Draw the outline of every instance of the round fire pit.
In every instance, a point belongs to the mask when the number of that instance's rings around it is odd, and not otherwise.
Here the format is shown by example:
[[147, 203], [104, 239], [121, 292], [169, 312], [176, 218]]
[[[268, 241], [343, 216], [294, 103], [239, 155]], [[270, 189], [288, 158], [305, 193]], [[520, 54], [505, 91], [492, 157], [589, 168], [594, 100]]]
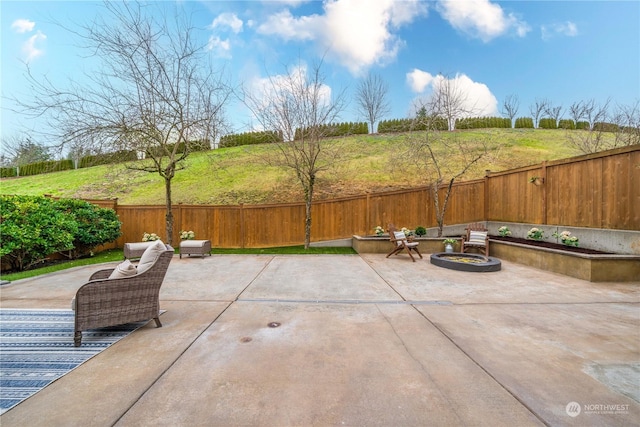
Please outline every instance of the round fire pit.
[[481, 255], [465, 253], [451, 253], [441, 252], [432, 254], [430, 258], [430, 262], [435, 265], [441, 267], [459, 271], [474, 272], [486, 272], [501, 271], [501, 261], [492, 257], [486, 257]]

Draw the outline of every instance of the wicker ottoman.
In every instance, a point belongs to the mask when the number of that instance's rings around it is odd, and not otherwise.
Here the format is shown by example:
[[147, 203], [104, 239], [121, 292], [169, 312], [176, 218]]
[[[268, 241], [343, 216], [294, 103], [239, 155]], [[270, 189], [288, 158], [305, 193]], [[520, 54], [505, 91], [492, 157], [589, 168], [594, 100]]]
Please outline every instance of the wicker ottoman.
[[211, 246], [210, 240], [181, 240], [179, 247], [179, 254], [181, 259], [183, 254], [191, 256], [193, 254], [202, 256], [204, 259], [204, 255], [207, 254], [210, 256]]
[[125, 243], [123, 248], [124, 258], [127, 259], [140, 258], [144, 252], [148, 247], [154, 243], [154, 241], [150, 241], [146, 242]]

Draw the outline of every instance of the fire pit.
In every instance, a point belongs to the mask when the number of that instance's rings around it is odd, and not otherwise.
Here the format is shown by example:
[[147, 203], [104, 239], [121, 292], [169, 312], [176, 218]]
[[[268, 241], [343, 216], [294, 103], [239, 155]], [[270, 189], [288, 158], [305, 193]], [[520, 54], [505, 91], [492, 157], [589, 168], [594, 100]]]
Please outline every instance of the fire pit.
[[459, 271], [474, 272], [491, 272], [501, 270], [501, 263], [498, 259], [481, 255], [465, 253], [453, 253], [439, 252], [431, 255], [430, 262], [435, 265], [441, 267]]

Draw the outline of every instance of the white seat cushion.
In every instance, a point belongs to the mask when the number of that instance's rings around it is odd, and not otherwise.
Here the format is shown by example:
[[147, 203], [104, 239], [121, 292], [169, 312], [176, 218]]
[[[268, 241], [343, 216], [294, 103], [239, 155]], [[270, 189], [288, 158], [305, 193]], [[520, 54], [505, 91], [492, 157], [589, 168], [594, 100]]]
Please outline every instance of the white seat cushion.
[[142, 255], [138, 264], [137, 270], [138, 274], [142, 273], [146, 271], [151, 268], [157, 259], [161, 254], [167, 250], [166, 245], [160, 240], [158, 240], [148, 247]]
[[180, 242], [180, 247], [183, 248], [199, 248], [204, 246], [207, 241], [205, 240], [184, 240]]

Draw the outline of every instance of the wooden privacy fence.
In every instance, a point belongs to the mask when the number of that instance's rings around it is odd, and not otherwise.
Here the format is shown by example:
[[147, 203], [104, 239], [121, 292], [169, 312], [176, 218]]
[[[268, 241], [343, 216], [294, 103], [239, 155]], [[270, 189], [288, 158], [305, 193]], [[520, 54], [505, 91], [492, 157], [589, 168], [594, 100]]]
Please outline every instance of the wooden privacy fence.
[[[484, 179], [455, 183], [445, 217], [445, 225], [461, 224], [483, 220], [612, 229], [640, 230], [640, 144], [619, 149], [495, 173], [488, 172]], [[174, 228], [173, 243], [177, 246], [180, 230], [193, 230], [197, 239], [209, 239], [214, 247], [259, 247], [297, 245], [304, 243], [304, 203], [220, 206], [179, 204], [174, 206]], [[350, 237], [354, 234], [369, 235], [378, 224], [385, 227], [390, 221], [399, 227], [436, 227], [436, 215], [430, 186], [315, 202], [312, 208], [312, 242]], [[115, 243], [121, 248], [124, 242], [140, 241], [144, 232], [155, 232], [165, 239], [165, 206], [145, 206], [119, 205], [116, 200], [91, 202], [115, 209], [123, 224], [123, 236]], [[442, 187], [439, 194], [442, 199], [446, 188]], [[539, 177], [536, 183], [530, 182], [532, 177]]]

